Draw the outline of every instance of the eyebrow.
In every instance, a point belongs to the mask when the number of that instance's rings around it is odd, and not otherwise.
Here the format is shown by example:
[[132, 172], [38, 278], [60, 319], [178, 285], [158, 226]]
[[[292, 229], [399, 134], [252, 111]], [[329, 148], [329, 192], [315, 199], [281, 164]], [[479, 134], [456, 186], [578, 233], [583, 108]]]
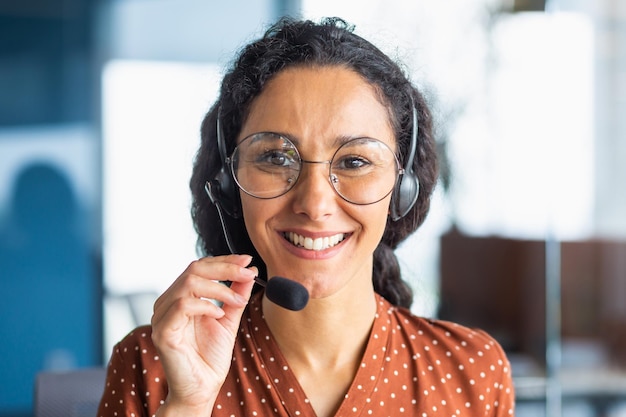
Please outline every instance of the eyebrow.
[[[334, 138], [331, 144], [332, 148], [337, 148], [350, 141], [356, 139], [366, 138], [378, 140], [382, 140], [381, 139], [366, 135], [339, 135]], [[301, 141], [298, 137], [293, 135], [281, 132], [266, 132], [269, 133], [274, 133], [287, 138], [297, 147], [300, 145]]]

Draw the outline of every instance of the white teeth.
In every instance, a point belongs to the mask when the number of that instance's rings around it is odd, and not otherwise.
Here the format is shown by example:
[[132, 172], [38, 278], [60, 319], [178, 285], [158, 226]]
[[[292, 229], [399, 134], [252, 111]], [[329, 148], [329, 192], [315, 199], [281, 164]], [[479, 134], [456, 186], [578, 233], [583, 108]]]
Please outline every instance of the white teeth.
[[285, 233], [285, 237], [291, 242], [295, 245], [303, 247], [308, 250], [320, 251], [334, 246], [341, 242], [345, 238], [345, 234], [342, 233], [331, 236], [317, 238], [305, 237], [293, 232]]

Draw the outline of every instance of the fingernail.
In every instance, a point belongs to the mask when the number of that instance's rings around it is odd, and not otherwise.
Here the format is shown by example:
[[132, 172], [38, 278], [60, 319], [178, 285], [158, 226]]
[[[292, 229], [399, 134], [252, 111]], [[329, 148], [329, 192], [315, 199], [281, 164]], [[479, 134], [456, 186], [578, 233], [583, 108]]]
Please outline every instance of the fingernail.
[[256, 268], [252, 269], [246, 268], [242, 268], [242, 274], [252, 279], [254, 279], [257, 275]]
[[246, 261], [246, 265], [249, 265], [252, 261], [253, 257], [251, 255], [245, 254], [247, 255], [240, 255], [244, 257], [245, 257]]

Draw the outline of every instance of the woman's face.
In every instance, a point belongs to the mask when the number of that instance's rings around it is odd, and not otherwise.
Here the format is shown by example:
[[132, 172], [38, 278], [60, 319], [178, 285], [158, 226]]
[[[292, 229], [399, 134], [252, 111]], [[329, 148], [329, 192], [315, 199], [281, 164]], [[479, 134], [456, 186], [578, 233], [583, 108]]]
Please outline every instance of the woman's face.
[[[390, 194], [376, 204], [356, 205], [343, 200], [334, 190], [329, 180], [327, 164], [315, 164], [305, 163], [294, 187], [284, 195], [271, 199], [259, 199], [241, 192], [244, 219], [250, 238], [267, 266], [268, 277], [283, 276], [302, 283], [309, 291], [312, 298], [323, 298], [347, 290], [349, 295], [355, 289], [372, 285], [373, 253], [383, 234], [389, 210]], [[288, 137], [294, 142], [303, 160], [314, 161], [329, 161], [340, 144], [349, 138], [368, 137], [382, 141], [395, 151], [396, 144], [387, 109], [380, 102], [374, 88], [355, 72], [341, 67], [288, 68], [275, 76], [252, 103], [250, 112], [242, 127], [238, 141], [258, 132], [276, 132]], [[293, 242], [303, 238], [311, 238], [314, 248], [309, 249]]]

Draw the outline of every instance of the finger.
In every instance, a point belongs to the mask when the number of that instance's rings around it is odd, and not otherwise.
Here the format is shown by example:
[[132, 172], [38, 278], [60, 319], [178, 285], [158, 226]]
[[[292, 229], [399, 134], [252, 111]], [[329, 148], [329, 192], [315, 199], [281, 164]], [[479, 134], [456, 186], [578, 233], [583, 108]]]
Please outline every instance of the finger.
[[186, 298], [180, 299], [170, 305], [160, 316], [154, 315], [152, 319], [152, 324], [155, 334], [157, 340], [161, 346], [167, 346], [171, 348], [179, 342], [184, 330], [195, 317], [203, 317], [215, 319], [221, 319], [226, 313], [218, 306], [213, 303], [198, 299]]
[[[190, 294], [186, 291], [168, 295], [164, 294], [155, 304], [152, 321], [160, 322], [164, 316], [170, 314], [179, 314], [183, 317], [193, 317], [197, 315], [207, 314], [214, 316], [200, 307], [208, 305], [218, 307], [215, 303], [209, 302], [212, 300], [218, 300], [229, 299], [231, 290], [222, 284], [213, 282], [208, 284], [216, 288], [199, 291], [200, 295]], [[219, 314], [220, 318], [224, 314]], [[189, 310], [185, 309], [189, 306]]]
[[[228, 302], [224, 300], [224, 303], [236, 308], [245, 307], [249, 301], [254, 283], [254, 281], [244, 281], [240, 282], [231, 282], [230, 287], [229, 285], [230, 296], [233, 302]], [[253, 266], [248, 268], [248, 269], [255, 277], [258, 276], [258, 267]]]
[[253, 259], [251, 255], [245, 254], [232, 254], [228, 255], [214, 256], [209, 256], [198, 259], [202, 262], [207, 263], [231, 263], [242, 267], [246, 267], [250, 264]]
[[258, 273], [256, 269], [247, 268], [252, 258], [248, 255], [230, 255], [226, 256], [213, 258], [202, 258], [191, 263], [183, 274], [188, 273], [204, 277], [210, 280], [219, 281], [247, 281], [255, 278]]
[[[187, 268], [168, 289], [165, 293], [158, 297], [154, 305], [154, 311], [156, 312], [162, 304], [169, 304], [175, 299], [186, 296], [213, 298], [216, 296], [211, 292], [217, 288], [223, 289], [223, 284], [219, 287], [215, 287], [215, 281], [247, 282], [253, 280], [258, 273], [257, 269], [246, 268], [240, 265], [246, 265], [251, 257], [248, 256], [231, 256], [231, 260], [239, 261], [234, 263], [224, 262], [224, 256], [220, 262], [213, 258], [209, 259], [205, 258], [198, 260], [192, 262]], [[225, 292], [220, 293], [228, 298]]]
[[[229, 323], [224, 325], [230, 327], [233, 331], [237, 330], [240, 321], [247, 302], [242, 306], [226, 303], [221, 307], [225, 313], [224, 317], [220, 321]], [[236, 282], [232, 283], [231, 288], [232, 291], [237, 294], [243, 299], [249, 301], [254, 284], [254, 280], [250, 282]]]
[[[169, 310], [171, 305], [180, 302], [179, 300], [187, 298], [198, 299], [207, 301], [213, 300], [235, 308], [243, 308], [248, 302], [250, 294], [250, 290], [247, 285], [241, 286], [239, 285], [249, 283], [251, 288], [253, 285], [254, 281], [250, 279], [242, 280], [241, 282], [233, 281], [230, 287], [218, 282], [194, 275], [186, 275], [181, 281], [178, 286], [173, 287], [157, 299], [154, 306], [154, 316], [157, 321]], [[248, 272], [251, 276], [255, 276], [258, 272], [256, 268], [252, 267]]]

